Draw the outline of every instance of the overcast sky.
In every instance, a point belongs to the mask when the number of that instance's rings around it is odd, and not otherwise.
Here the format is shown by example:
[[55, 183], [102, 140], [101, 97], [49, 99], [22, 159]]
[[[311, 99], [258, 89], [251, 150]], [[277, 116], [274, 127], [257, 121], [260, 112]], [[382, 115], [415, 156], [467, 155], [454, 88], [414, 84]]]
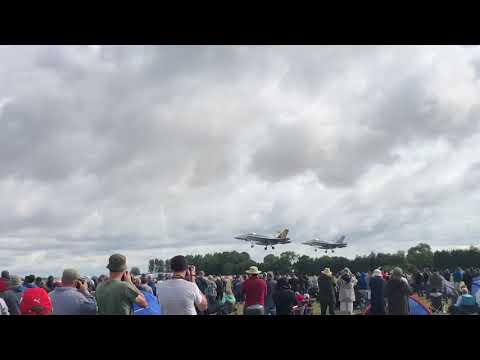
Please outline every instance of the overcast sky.
[[267, 254], [261, 246], [251, 250], [248, 244], [232, 238], [243, 232], [271, 233], [288, 226], [293, 244], [276, 247], [275, 255], [287, 250], [314, 256], [313, 250], [298, 243], [315, 237], [328, 238], [338, 233], [345, 233], [350, 246], [337, 252], [348, 257], [371, 252], [406, 250], [419, 242], [427, 242], [435, 249], [478, 245], [480, 198], [480, 47], [442, 46], [119, 46], [0, 46], [0, 268], [16, 273], [59, 274], [64, 267], [75, 267], [89, 274], [106, 272], [107, 257], [116, 251], [127, 255], [129, 265], [146, 269], [148, 258], [232, 250], [249, 252], [259, 262]]

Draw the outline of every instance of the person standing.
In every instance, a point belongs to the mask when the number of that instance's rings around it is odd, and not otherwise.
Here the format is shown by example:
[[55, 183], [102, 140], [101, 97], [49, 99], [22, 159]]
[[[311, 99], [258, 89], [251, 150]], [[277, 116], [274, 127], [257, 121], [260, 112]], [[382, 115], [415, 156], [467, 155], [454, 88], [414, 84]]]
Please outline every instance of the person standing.
[[23, 286], [27, 289], [30, 288], [37, 288], [37, 286], [35, 283], [35, 275], [32, 274], [27, 276], [26, 275]]
[[113, 254], [109, 259], [107, 267], [110, 272], [109, 280], [101, 282], [96, 290], [95, 295], [98, 307], [98, 314], [103, 315], [133, 315], [133, 303], [143, 308], [147, 308], [148, 304], [143, 294], [137, 289], [133, 283], [132, 275], [128, 272], [126, 262], [126, 257], [120, 254]]
[[243, 279], [241, 276], [237, 276], [235, 280], [233, 282], [233, 292], [237, 303], [243, 303], [244, 299], [244, 297], [241, 290], [242, 288]]
[[195, 304], [200, 311], [206, 311], [208, 307], [207, 299], [201, 292], [195, 282], [195, 274], [194, 269], [189, 267], [184, 256], [179, 255], [174, 257], [170, 261], [170, 266], [174, 273], [172, 279], [164, 281], [157, 286], [157, 296], [162, 310], [162, 314], [167, 315], [197, 315]]
[[266, 315], [275, 315], [276, 311], [275, 303], [274, 299], [274, 295], [277, 284], [277, 281], [274, 280], [272, 272], [268, 272], [267, 275], [267, 292], [265, 300], [265, 311]]
[[2, 295], [5, 302], [9, 309], [10, 315], [21, 315], [20, 304], [21, 299], [24, 288], [21, 283], [20, 277], [15, 275], [11, 275], [6, 291]]
[[434, 270], [430, 278], [430, 291], [428, 292], [431, 292], [434, 288], [440, 291], [444, 288], [443, 283], [443, 279], [440, 274], [438, 270]]
[[223, 315], [228, 315], [234, 312], [235, 310], [235, 305], [236, 301], [232, 291], [231, 287], [226, 287], [225, 291], [222, 298], [219, 303], [221, 311], [219, 312]]
[[318, 299], [320, 303], [321, 307], [321, 314], [326, 315], [328, 309], [330, 315], [335, 315], [335, 303], [336, 299], [335, 296], [335, 292], [336, 282], [329, 268], [325, 268], [320, 274], [318, 278]]
[[466, 270], [463, 275], [463, 280], [469, 292], [470, 293], [471, 293], [473, 280], [473, 274], [472, 276], [473, 270], [470, 268]]
[[413, 279], [413, 288], [415, 292], [419, 295], [421, 295], [423, 294], [424, 286], [424, 278], [422, 273], [418, 270], [414, 272]]
[[369, 315], [386, 315], [385, 308], [385, 286], [386, 284], [379, 269], [375, 269], [372, 274], [369, 285], [370, 285], [371, 297], [370, 303], [371, 305]]
[[208, 286], [208, 282], [205, 278], [205, 274], [204, 271], [200, 271], [198, 274], [198, 276], [196, 278], [196, 283], [199, 289], [202, 293], [202, 294], [206, 295], [206, 291]]
[[212, 275], [209, 275], [208, 278], [207, 282], [206, 295], [209, 305], [212, 304], [216, 303], [217, 295], [217, 286], [215, 281]]
[[355, 293], [354, 288], [357, 282], [355, 277], [347, 267], [341, 273], [339, 279], [337, 283], [339, 290], [340, 312], [345, 313], [349, 315], [353, 315], [353, 303], [355, 300]]
[[148, 275], [147, 276], [147, 284], [152, 290], [154, 296], [156, 297], [156, 285], [152, 275], [150, 274]]
[[8, 307], [6, 303], [3, 298], [0, 297], [0, 315], [10, 315]]
[[385, 295], [387, 299], [388, 303], [388, 315], [409, 315], [409, 306], [408, 297], [411, 293], [411, 290], [407, 282], [403, 280], [403, 272], [401, 268], [397, 267], [393, 271], [391, 278], [386, 285], [385, 290]]
[[73, 269], [65, 269], [62, 276], [62, 286], [54, 289], [54, 290], [48, 294], [52, 302], [53, 311], [52, 315], [95, 315], [97, 311], [97, 305], [95, 300], [88, 290], [88, 282], [84, 279], [82, 280], [79, 273]]
[[50, 275], [47, 279], [46, 286], [47, 291], [50, 292], [54, 290], [56, 286], [55, 285], [54, 277]]
[[451, 274], [449, 269], [447, 268], [443, 273], [443, 277], [444, 277], [446, 281], [450, 282], [451, 280]]
[[149, 293], [153, 294], [153, 290], [148, 284], [148, 279], [145, 273], [140, 276], [140, 281], [139, 290], [148, 292]]
[[276, 310], [276, 315], [292, 315], [293, 309], [296, 303], [296, 299], [294, 291], [291, 288], [287, 279], [282, 277], [277, 280], [275, 290], [273, 295], [273, 299], [275, 304]]
[[362, 272], [358, 273], [358, 289], [359, 297], [358, 301], [360, 305], [360, 309], [363, 311], [366, 307], [370, 298], [370, 294], [368, 280], [368, 274], [365, 272]]
[[252, 266], [245, 272], [250, 276], [247, 280], [243, 282], [242, 287], [242, 292], [245, 296], [244, 315], [265, 315], [265, 310], [264, 306], [265, 304], [265, 298], [267, 291], [267, 285], [265, 281], [257, 277], [261, 273], [256, 266]]
[[35, 282], [35, 286], [36, 284], [37, 288], [41, 288], [45, 290], [48, 294], [49, 290], [46, 286], [45, 283], [41, 277], [36, 277]]
[[50, 315], [52, 312], [52, 304], [47, 292], [44, 288], [35, 287], [31, 287], [24, 290], [21, 297], [20, 302], [20, 310], [22, 315]]
[[223, 298], [224, 288], [224, 283], [221, 276], [217, 276], [215, 280], [217, 296], [217, 302], [221, 302], [219, 301]]
[[0, 283], [0, 293], [2, 293], [8, 289], [8, 285], [10, 278], [9, 272], [5, 270], [1, 272]]
[[460, 291], [460, 285], [463, 280], [463, 272], [461, 268], [459, 267], [458, 266], [456, 270], [453, 274], [453, 278], [454, 284], [456, 290]]

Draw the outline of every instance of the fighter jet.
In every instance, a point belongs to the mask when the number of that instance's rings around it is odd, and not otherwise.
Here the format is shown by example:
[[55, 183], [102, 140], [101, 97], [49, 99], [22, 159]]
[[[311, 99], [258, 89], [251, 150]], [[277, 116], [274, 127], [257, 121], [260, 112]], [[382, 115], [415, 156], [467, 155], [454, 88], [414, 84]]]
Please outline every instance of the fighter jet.
[[274, 245], [281, 244], [286, 244], [291, 242], [287, 236], [289, 231], [288, 229], [284, 229], [284, 230], [274, 235], [260, 235], [255, 233], [251, 233], [235, 236], [235, 239], [237, 239], [251, 242], [251, 247], [253, 248], [255, 244], [265, 246], [266, 251], [269, 245], [273, 249], [275, 249]]
[[315, 247], [315, 252], [319, 248], [326, 251], [324, 252], [327, 253], [329, 249], [333, 253], [335, 248], [343, 248], [347, 246], [348, 245], [344, 241], [346, 237], [345, 235], [342, 235], [335, 238], [331, 242], [327, 241], [323, 241], [317, 238], [314, 239], [309, 241], [303, 242], [302, 244], [311, 246]]

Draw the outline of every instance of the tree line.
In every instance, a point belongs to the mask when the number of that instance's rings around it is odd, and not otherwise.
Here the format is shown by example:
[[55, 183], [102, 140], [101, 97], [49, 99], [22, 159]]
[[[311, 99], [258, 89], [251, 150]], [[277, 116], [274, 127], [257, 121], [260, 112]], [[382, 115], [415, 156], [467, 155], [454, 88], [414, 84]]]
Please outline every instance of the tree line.
[[[300, 273], [317, 274], [327, 266], [335, 273], [348, 266], [352, 272], [368, 271], [380, 267], [387, 271], [398, 266], [407, 271], [411, 272], [417, 269], [429, 268], [448, 269], [452, 271], [459, 266], [463, 268], [480, 267], [480, 249], [473, 246], [466, 250], [442, 250], [433, 252], [428, 244], [421, 243], [416, 246], [410, 248], [407, 252], [401, 251], [394, 253], [373, 253], [363, 256], [357, 256], [353, 259], [339, 256], [324, 256], [313, 258], [306, 255], [299, 255], [291, 251], [282, 252], [279, 256], [271, 254], [264, 257], [263, 262], [259, 263], [252, 260], [247, 252], [225, 252], [202, 255], [187, 255], [186, 259], [189, 264], [196, 266], [197, 270], [203, 270], [206, 274], [221, 275], [243, 274], [251, 266], [257, 266], [262, 271], [271, 271], [279, 273], [289, 273], [293, 271]], [[159, 272], [169, 272], [169, 260], [150, 259], [148, 268], [150, 273]]]

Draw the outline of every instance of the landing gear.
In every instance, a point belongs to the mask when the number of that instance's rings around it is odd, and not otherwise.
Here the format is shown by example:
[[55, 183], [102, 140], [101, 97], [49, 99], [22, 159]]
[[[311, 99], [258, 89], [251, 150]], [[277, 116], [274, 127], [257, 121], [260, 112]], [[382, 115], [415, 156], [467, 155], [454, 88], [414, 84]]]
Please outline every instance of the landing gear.
[[328, 254], [328, 250], [325, 250], [325, 254]]
[[251, 244], [251, 248], [255, 247], [254, 246], [254, 244]]
[[272, 246], [272, 250], [276, 249], [274, 248], [276, 247]]
[[315, 247], [314, 251], [317, 252], [317, 249]]
[[267, 250], [268, 249], [267, 246], [263, 249]]
[[332, 254], [333, 253], [336, 251], [332, 250]]

